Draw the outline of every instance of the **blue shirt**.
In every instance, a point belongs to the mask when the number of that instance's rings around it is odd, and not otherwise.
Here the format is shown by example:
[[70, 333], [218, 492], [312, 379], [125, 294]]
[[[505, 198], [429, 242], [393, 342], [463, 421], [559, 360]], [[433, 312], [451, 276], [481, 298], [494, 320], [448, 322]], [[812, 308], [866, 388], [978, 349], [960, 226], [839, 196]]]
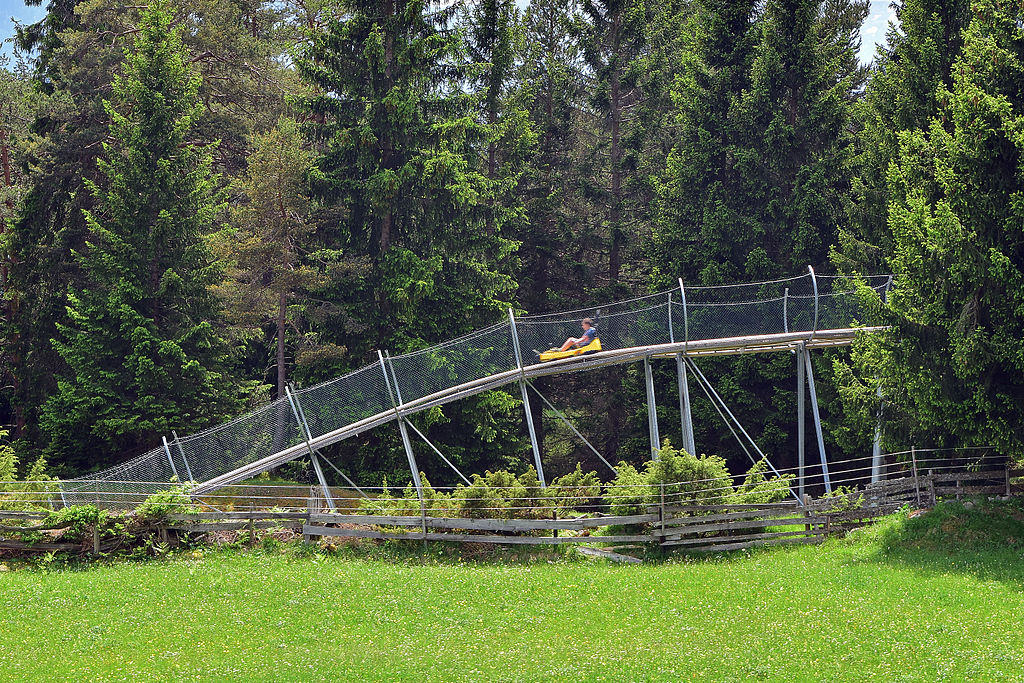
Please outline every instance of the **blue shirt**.
[[581, 346], [589, 345], [597, 336], [597, 328], [593, 326], [586, 330], [578, 343]]

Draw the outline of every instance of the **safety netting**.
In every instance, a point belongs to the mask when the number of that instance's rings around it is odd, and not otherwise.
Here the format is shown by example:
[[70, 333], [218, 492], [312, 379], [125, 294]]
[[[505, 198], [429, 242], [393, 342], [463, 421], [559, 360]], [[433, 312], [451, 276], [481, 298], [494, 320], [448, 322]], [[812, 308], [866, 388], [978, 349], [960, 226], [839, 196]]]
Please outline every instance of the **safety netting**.
[[593, 319], [603, 350], [637, 349], [675, 343], [848, 329], [871, 324], [871, 302], [885, 297], [892, 280], [889, 276], [872, 276], [855, 282], [847, 278], [814, 276], [811, 272], [799, 277], [764, 282], [714, 286], [685, 286], [628, 300], [564, 312], [513, 317], [447, 342], [401, 355], [382, 354], [375, 362], [338, 378], [293, 392], [240, 417], [189, 436], [173, 436], [157, 447], [129, 461], [82, 478], [62, 482], [62, 500], [66, 505], [93, 502], [100, 490], [131, 507], [173, 482], [207, 482], [270, 460], [286, 451], [297, 457], [309, 453], [298, 446], [324, 445], [337, 434], [337, 441], [350, 435], [353, 426], [395, 416], [396, 406], [436, 405], [455, 389], [504, 375], [513, 382], [519, 371], [538, 362], [538, 354], [582, 334], [581, 319]]

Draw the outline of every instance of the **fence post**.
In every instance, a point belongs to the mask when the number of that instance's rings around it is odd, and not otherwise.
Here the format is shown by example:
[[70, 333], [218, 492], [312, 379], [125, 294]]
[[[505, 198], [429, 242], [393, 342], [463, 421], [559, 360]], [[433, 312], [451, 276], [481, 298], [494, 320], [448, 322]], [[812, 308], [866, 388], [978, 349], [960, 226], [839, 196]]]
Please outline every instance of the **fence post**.
[[912, 469], [914, 481], [917, 506], [920, 508], [921, 504], [920, 488], [916, 455], [916, 448], [912, 446], [911, 448], [912, 462]]
[[927, 481], [929, 493], [929, 498], [931, 506], [934, 507], [937, 503], [937, 496], [934, 478], [934, 470], [928, 469]]
[[1010, 461], [1008, 457], [1006, 461], [1005, 478], [1005, 494], [1008, 499], [1011, 494], [1011, 486], [1010, 465]]
[[821, 465], [826, 492], [830, 493], [832, 490], [828, 468], [827, 458], [823, 438], [823, 433], [814, 380], [812, 366], [810, 358], [810, 352], [804, 347], [804, 359], [806, 367], [807, 382], [811, 398], [812, 413], [815, 421], [816, 435], [820, 455]]
[[165, 453], [167, 456], [174, 476], [180, 483], [181, 481], [179, 474], [173, 460], [168, 442], [165, 436], [162, 436], [162, 443]]
[[522, 364], [521, 351], [513, 309], [509, 307], [508, 311], [510, 323], [510, 330], [512, 338], [516, 364], [521, 376], [519, 383], [526, 419], [538, 477], [542, 488], [546, 488], [546, 483], [542, 465], [540, 448], [532, 415], [531, 405], [525, 381], [525, 372]]
[[663, 480], [660, 484], [660, 499], [659, 518], [662, 535], [661, 536], [661, 541], [664, 542], [665, 538], [665, 486]]
[[788, 299], [789, 289], [787, 286], [784, 290], [783, 305], [783, 321], [784, 333], [788, 334], [789, 330], [788, 323]]
[[99, 523], [97, 520], [97, 523], [93, 525], [93, 555], [99, 556], [100, 552], [100, 540]]

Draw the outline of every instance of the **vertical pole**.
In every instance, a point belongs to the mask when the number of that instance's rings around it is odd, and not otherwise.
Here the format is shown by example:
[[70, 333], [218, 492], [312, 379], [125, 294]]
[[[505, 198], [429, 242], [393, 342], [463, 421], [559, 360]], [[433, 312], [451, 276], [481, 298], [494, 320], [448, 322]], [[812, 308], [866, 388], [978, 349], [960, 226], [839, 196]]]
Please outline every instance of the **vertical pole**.
[[185, 466], [189, 481], [196, 481], [192, 473], [189, 465], [182, 445], [175, 430], [172, 430], [172, 435], [180, 453]]
[[521, 357], [521, 352], [513, 310], [509, 308], [510, 329], [512, 338], [516, 364], [521, 374], [519, 383], [531, 445], [538, 477], [542, 488], [547, 488], [541, 459], [541, 453], [532, 416], [531, 406], [527, 389]]
[[692, 455], [696, 455], [695, 441], [688, 385], [688, 375], [684, 358], [688, 345], [688, 315], [685, 288], [682, 278], [679, 278], [680, 291], [683, 310], [684, 334], [684, 349], [682, 353], [676, 355], [680, 398], [681, 416], [683, 438], [685, 450]]
[[818, 445], [825, 488], [827, 493], [831, 493], [832, 489], [828, 469], [826, 454], [823, 439], [823, 434], [812, 368], [809, 351], [804, 349], [804, 358], [807, 374], [807, 380], [811, 401], [812, 413], [814, 418]]
[[921, 507], [921, 501], [919, 479], [916, 455], [916, 448], [912, 446], [911, 448], [912, 462], [912, 470], [913, 474], [916, 498], [917, 506]]
[[805, 350], [804, 343], [800, 342], [796, 349], [797, 363], [797, 417], [798, 423], [797, 427], [798, 445], [798, 495], [801, 500], [805, 500], [805, 453], [806, 449], [805, 426], [805, 384], [806, 386], [804, 357]]
[[817, 331], [819, 315], [819, 295], [816, 275], [812, 266], [808, 264], [808, 268], [812, 281], [814, 296], [814, 309], [813, 326], [811, 332], [810, 339], [813, 339]]
[[783, 306], [783, 321], [784, 333], [789, 333], [788, 320], [788, 297], [789, 289], [788, 287], [784, 289]]
[[881, 444], [882, 415], [884, 407], [882, 400], [882, 393], [880, 384], [877, 389], [877, 395], [879, 399], [879, 403], [873, 441], [872, 450], [871, 483], [877, 483], [881, 478], [883, 462]]
[[171, 454], [170, 448], [166, 437], [162, 436], [162, 442], [164, 449], [165, 453], [167, 456], [173, 473], [175, 478], [181, 483], [181, 480], [176, 467], [173, 461]]
[[392, 387], [392, 382], [388, 373], [383, 354], [378, 350], [379, 362], [394, 409], [398, 423], [403, 444], [409, 464], [414, 485], [415, 485], [420, 502], [422, 507], [423, 501], [423, 496], [421, 480], [413, 451], [404, 419], [399, 410], [395, 392], [398, 386]]
[[[878, 384], [877, 391], [877, 396], [879, 400], [879, 404], [872, 448], [872, 459], [871, 482], [874, 483], [879, 481], [882, 476], [883, 460], [881, 450], [881, 434], [884, 405], [881, 383]], [[883, 304], [887, 303], [889, 289], [893, 279], [891, 274], [887, 280], [883, 294]]]
[[651, 443], [651, 455], [653, 459], [657, 460], [659, 456], [660, 444], [660, 437], [657, 419], [653, 375], [649, 357], [645, 357], [644, 362], [645, 381], [648, 406], [649, 435]]
[[295, 417], [302, 430], [316, 475], [324, 493], [325, 498], [330, 508], [333, 512], [337, 511], [336, 505], [330, 492], [325, 478], [316, 452], [312, 445], [311, 434], [306, 423], [298, 409], [296, 400], [290, 386], [286, 385], [285, 389], [287, 398], [289, 402]]

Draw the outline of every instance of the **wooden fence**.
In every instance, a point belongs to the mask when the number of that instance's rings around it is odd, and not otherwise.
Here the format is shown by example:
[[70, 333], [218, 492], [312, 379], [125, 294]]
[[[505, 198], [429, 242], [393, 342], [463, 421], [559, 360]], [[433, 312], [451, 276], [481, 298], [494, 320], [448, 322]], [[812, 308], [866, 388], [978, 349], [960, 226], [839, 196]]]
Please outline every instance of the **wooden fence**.
[[[1008, 496], [1024, 494], [1019, 479], [1024, 473], [1008, 467], [971, 472], [917, 472], [916, 467], [904, 477], [890, 479], [834, 496], [767, 504], [685, 505], [661, 497], [661, 501], [634, 515], [591, 514], [562, 518], [531, 519], [434, 517], [426, 514], [400, 516], [322, 512], [322, 501], [311, 497], [307, 510], [285, 512], [260, 510], [169, 514], [156, 524], [161, 541], [169, 535], [279, 528], [300, 529], [307, 541], [325, 537], [342, 537], [420, 541], [443, 541], [500, 544], [594, 544], [652, 543], [699, 552], [715, 552], [769, 545], [818, 543], [829, 537], [888, 514], [907, 504], [916, 507], [931, 507], [939, 498], [981, 495]], [[44, 529], [41, 513], [0, 512], [0, 551], [31, 552], [35, 551], [106, 552], [110, 549], [94, 532], [92, 544], [27, 543], [9, 536]], [[599, 529], [607, 534], [609, 528], [618, 530], [613, 535], [595, 535]], [[12, 527], [20, 519], [25, 526]]]

